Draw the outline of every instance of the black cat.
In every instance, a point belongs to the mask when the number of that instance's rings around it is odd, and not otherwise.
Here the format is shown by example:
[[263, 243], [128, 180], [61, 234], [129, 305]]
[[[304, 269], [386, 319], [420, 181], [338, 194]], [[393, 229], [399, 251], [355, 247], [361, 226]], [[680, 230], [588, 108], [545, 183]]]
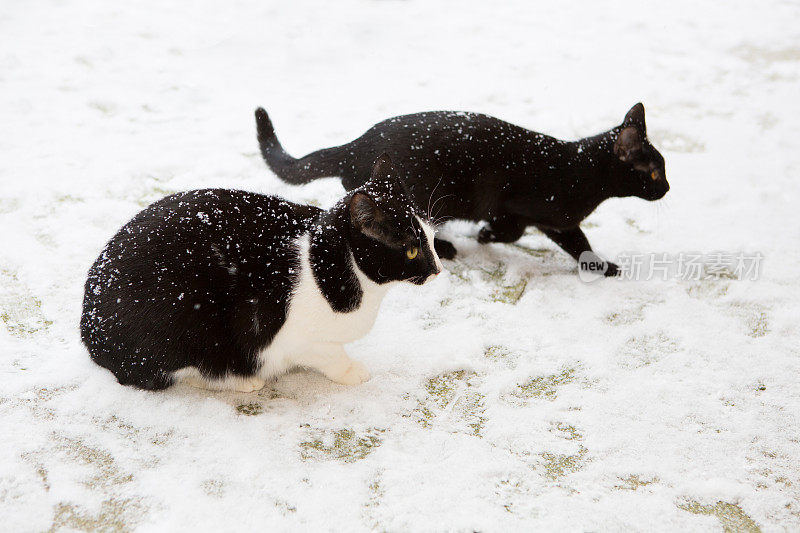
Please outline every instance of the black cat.
[[86, 284], [81, 325], [81, 337], [95, 362], [111, 371], [120, 383], [148, 389], [162, 389], [181, 379], [197, 386], [248, 391], [260, 389], [268, 378], [297, 365], [317, 369], [336, 383], [353, 384], [369, 379], [365, 366], [349, 358], [342, 345], [364, 336], [371, 329], [387, 287], [400, 280], [421, 284], [441, 271], [441, 263], [433, 248], [433, 230], [417, 214], [385, 155], [373, 166], [370, 180], [328, 210], [294, 204], [279, 198], [235, 190], [209, 189], [174, 194], [158, 201], [135, 216], [114, 236], [91, 268]]
[[[647, 140], [644, 107], [640, 102], [629, 110], [622, 124], [604, 133], [572, 142], [559, 140], [482, 114], [440, 111], [400, 116], [378, 123], [357, 139], [347, 144], [317, 151], [297, 160], [287, 154], [278, 141], [267, 113], [260, 107], [256, 112], [259, 145], [266, 164], [284, 181], [299, 184], [323, 177], [338, 176], [348, 191], [362, 184], [365, 169], [378, 154], [385, 152], [391, 156], [417, 203], [440, 217], [490, 222], [479, 232], [479, 242], [513, 242], [520, 238], [528, 226], [535, 226], [577, 260], [582, 253], [592, 249], [579, 225], [601, 202], [612, 197], [636, 196], [648, 200], [661, 199], [669, 189], [662, 156]], [[436, 250], [442, 258], [452, 259], [457, 252], [451, 243], [436, 239]], [[616, 275], [616, 265], [608, 262], [606, 276]]]

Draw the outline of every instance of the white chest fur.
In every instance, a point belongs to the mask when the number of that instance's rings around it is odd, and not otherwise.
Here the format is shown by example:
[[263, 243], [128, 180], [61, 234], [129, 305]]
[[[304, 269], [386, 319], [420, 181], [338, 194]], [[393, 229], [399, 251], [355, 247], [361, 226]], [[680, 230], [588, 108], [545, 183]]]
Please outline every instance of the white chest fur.
[[353, 312], [341, 313], [333, 310], [318, 287], [312, 271], [309, 257], [310, 247], [310, 238], [307, 234], [300, 237], [297, 242], [299, 254], [299, 270], [298, 279], [291, 296], [286, 321], [269, 346], [263, 350], [259, 356], [262, 364], [261, 376], [266, 377], [278, 374], [296, 365], [307, 365], [308, 354], [318, 352], [321, 346], [342, 345], [356, 340], [366, 335], [373, 326], [383, 298], [391, 284], [379, 285], [370, 280], [357, 266], [351, 256], [351, 261], [363, 293], [360, 305]]

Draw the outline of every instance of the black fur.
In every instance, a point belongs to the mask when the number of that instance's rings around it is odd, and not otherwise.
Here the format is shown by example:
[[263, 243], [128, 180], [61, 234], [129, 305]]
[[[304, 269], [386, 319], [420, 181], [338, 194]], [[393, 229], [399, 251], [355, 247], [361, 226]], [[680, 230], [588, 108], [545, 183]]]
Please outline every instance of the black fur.
[[[352, 267], [351, 254], [359, 268], [377, 284], [401, 279], [419, 283], [438, 270], [432, 255], [420, 252], [413, 262], [406, 256], [404, 247], [415, 246], [425, 251], [427, 241], [416, 220], [414, 209], [386, 158], [379, 159], [370, 181], [326, 211], [273, 197], [242, 191], [218, 189], [198, 190], [171, 195], [142, 210], [111, 239], [88, 273], [81, 322], [81, 337], [95, 362], [111, 371], [121, 383], [147, 389], [162, 389], [172, 384], [172, 372], [185, 367], [196, 367], [205, 377], [250, 376], [260, 369], [256, 355], [271, 342], [286, 320], [291, 291], [299, 276], [297, 238], [310, 232], [310, 259], [314, 276], [327, 301], [335, 311], [348, 312], [358, 308], [362, 295], [361, 286]], [[371, 207], [357, 219], [352, 213], [354, 205]]]
[[[650, 201], [663, 197], [669, 189], [662, 155], [647, 141], [644, 108], [639, 102], [630, 110], [621, 125], [599, 135], [572, 142], [559, 140], [485, 115], [465, 112], [428, 112], [396, 117], [375, 125], [359, 138], [347, 144], [314, 152], [299, 159], [292, 158], [281, 147], [267, 113], [260, 107], [256, 112], [259, 145], [266, 164], [284, 181], [299, 184], [323, 177], [338, 176], [348, 191], [362, 184], [365, 170], [378, 154], [385, 152], [391, 156], [417, 204], [428, 209], [430, 214], [446, 219], [450, 218], [489, 222], [479, 233], [479, 242], [513, 242], [520, 238], [528, 226], [535, 226], [576, 259], [591, 248], [579, 225], [601, 202], [612, 197], [636, 196]], [[437, 239], [436, 248], [441, 258], [453, 258], [457, 252], [451, 243]], [[610, 264], [606, 275], [616, 275], [616, 265]]]

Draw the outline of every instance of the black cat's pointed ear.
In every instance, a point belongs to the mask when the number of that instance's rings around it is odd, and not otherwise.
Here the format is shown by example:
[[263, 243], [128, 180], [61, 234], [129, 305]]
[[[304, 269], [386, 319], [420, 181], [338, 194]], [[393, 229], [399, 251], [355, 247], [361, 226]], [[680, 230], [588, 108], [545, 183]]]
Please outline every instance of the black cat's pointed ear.
[[642, 150], [642, 138], [638, 128], [635, 126], [631, 125], [623, 128], [619, 133], [613, 147], [614, 153], [621, 161], [631, 163]]
[[378, 180], [382, 178], [384, 179], [394, 175], [394, 171], [390, 157], [386, 153], [382, 153], [376, 160], [373, 167], [370, 180]]
[[370, 180], [374, 184], [381, 190], [387, 191], [389, 195], [398, 198], [403, 195], [407, 198], [411, 198], [411, 194], [406, 184], [394, 167], [388, 154], [384, 153], [378, 157], [374, 164]]
[[367, 193], [360, 191], [356, 191], [352, 196], [349, 203], [349, 209], [351, 224], [358, 230], [368, 234], [379, 224], [385, 219], [385, 215], [373, 199]]
[[643, 105], [640, 101], [632, 107], [627, 113], [622, 126], [637, 126], [644, 132], [646, 128], [645, 117], [645, 110]]

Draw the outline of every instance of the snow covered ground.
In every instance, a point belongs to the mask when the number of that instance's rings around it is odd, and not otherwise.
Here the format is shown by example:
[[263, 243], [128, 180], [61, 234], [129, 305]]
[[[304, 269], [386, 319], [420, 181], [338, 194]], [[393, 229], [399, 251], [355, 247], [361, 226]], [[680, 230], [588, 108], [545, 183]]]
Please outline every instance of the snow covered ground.
[[[682, 0], [651, 5], [640, 2], [505, 3], [476, 1], [209, 2], [7, 1], [0, 17], [0, 531], [88, 530], [521, 530], [800, 530], [800, 298], [798, 192], [800, 188], [800, 4], [777, 0], [704, 4]], [[659, 204], [624, 198], [605, 202], [584, 225], [592, 244], [609, 258], [624, 252], [762, 252], [759, 280], [720, 279], [580, 282], [572, 259], [533, 230], [516, 245], [477, 245], [477, 225], [455, 223], [443, 228], [461, 254], [433, 284], [390, 291], [372, 334], [349, 348], [374, 376], [362, 386], [340, 387], [313, 373], [296, 371], [254, 394], [211, 393], [180, 386], [159, 394], [125, 388], [90, 362], [78, 336], [84, 274], [109, 237], [139, 209], [169, 192], [218, 185], [279, 194], [294, 200], [330, 205], [344, 192], [336, 179], [293, 188], [276, 180], [257, 155], [253, 109], [265, 105], [287, 150], [296, 155], [350, 140], [384, 117], [421, 110], [459, 109], [485, 112], [530, 128], [571, 139], [593, 134], [619, 123], [632, 103], [645, 102], [650, 137], [666, 158], [671, 191]]]

